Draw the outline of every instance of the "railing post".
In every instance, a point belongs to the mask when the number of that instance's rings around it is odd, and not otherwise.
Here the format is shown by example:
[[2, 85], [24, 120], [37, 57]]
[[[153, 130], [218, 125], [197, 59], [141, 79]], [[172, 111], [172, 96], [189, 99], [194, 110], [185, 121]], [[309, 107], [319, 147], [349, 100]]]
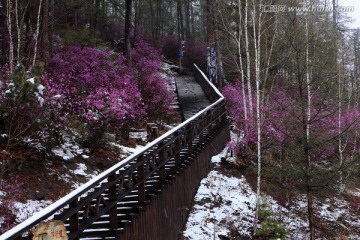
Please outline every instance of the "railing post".
[[[115, 174], [111, 174], [108, 178], [108, 182], [113, 182], [113, 185], [110, 186], [109, 191], [109, 198], [110, 202], [112, 202], [116, 201], [117, 197], [117, 192], [115, 179]], [[118, 227], [117, 209], [117, 205], [115, 202], [115, 204], [109, 211], [110, 222], [109, 222], [111, 230], [112, 229], [117, 229]]]
[[211, 112], [206, 118], [206, 123], [208, 127], [208, 132], [210, 136], [212, 134], [213, 122], [213, 112]]
[[[70, 235], [72, 235], [72, 233], [76, 233], [77, 231], [76, 237], [73, 239], [78, 240], [79, 240], [79, 213], [78, 211], [70, 217], [69, 222]], [[69, 208], [77, 208], [78, 206], [78, 200], [76, 197], [76, 199], [69, 203]]]
[[199, 132], [200, 130], [199, 135], [199, 142], [201, 145], [204, 141], [204, 133], [205, 119], [202, 118], [199, 123]]
[[160, 180], [161, 184], [165, 183], [166, 174], [165, 169], [165, 164], [162, 163], [165, 161], [165, 152], [164, 147], [163, 149], [164, 144], [162, 141], [159, 145], [159, 149], [160, 147], [161, 149], [159, 153], [159, 164], [164, 164], [159, 168], [159, 172]]
[[188, 128], [187, 129], [186, 136], [187, 134], [187, 145], [188, 151], [190, 154], [193, 150], [192, 144], [193, 140], [193, 124], [190, 124]]
[[145, 187], [144, 170], [144, 166], [143, 157], [142, 155], [137, 158], [138, 163], [139, 162], [141, 162], [141, 164], [137, 169], [137, 173], [138, 181], [140, 181], [141, 182], [138, 187], [138, 200], [141, 204], [145, 203]]
[[181, 144], [180, 137], [178, 132], [176, 132], [175, 136], [176, 138], [174, 143], [175, 145], [175, 152], [176, 150], [175, 159], [175, 163], [176, 167], [180, 167], [181, 165], [181, 156], [180, 158]]

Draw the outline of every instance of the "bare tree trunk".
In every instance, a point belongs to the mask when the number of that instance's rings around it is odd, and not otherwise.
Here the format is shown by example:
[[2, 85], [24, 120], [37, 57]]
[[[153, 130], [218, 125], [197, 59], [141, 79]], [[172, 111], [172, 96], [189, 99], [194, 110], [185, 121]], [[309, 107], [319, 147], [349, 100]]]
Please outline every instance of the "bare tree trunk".
[[135, 0], [135, 8], [134, 25], [134, 37], [135, 39], [137, 35], [137, 31], [140, 19], [141, 12], [139, 11], [141, 11], [140, 4], [140, 0]]
[[194, 11], [192, 3], [192, 0], [190, 3], [190, 16], [191, 16], [190, 20], [191, 24], [190, 23], [191, 29], [191, 35], [195, 34], [195, 27], [194, 16], [193, 18], [194, 14]]
[[182, 2], [181, 0], [177, 0], [177, 13], [178, 27], [178, 31], [179, 39], [183, 40], [184, 38], [184, 30], [183, 15], [182, 6]]
[[[274, 41], [277, 34], [277, 21], [275, 18], [275, 32], [272, 34], [274, 34], [272, 38], [271, 46], [269, 52], [267, 56], [267, 62], [265, 68], [265, 73], [263, 85], [266, 86], [267, 81], [269, 76], [270, 63], [273, 50], [274, 45]], [[262, 96], [262, 101], [265, 106], [265, 99], [266, 91], [263, 91]], [[269, 92], [271, 92], [272, 91], [273, 83], [274, 82], [271, 82], [271, 86]]]
[[54, 13], [55, 15], [54, 8], [54, 0], [50, 0], [50, 21], [49, 36], [49, 58], [52, 58], [53, 54], [53, 41], [54, 25]]
[[306, 124], [306, 141], [305, 148], [304, 152], [307, 159], [307, 163], [306, 166], [308, 175], [306, 181], [307, 197], [308, 207], [307, 205], [308, 211], [308, 216], [310, 236], [310, 240], [315, 240], [315, 232], [313, 214], [313, 198], [311, 186], [312, 185], [311, 166], [311, 158], [309, 150], [310, 148], [310, 132], [311, 112], [311, 108], [312, 104], [311, 97], [311, 83], [310, 79], [309, 58], [309, 38], [308, 34], [309, 32], [308, 27], [308, 23], [307, 18], [305, 23], [306, 39], [306, 79], [307, 99]]
[[95, 6], [93, 20], [93, 28], [94, 34], [96, 34], [96, 30], [98, 29], [99, 18], [100, 4], [100, 0], [95, 0]]
[[246, 53], [247, 69], [247, 73], [246, 75], [247, 79], [248, 93], [249, 103], [250, 113], [250, 117], [254, 116], [253, 115], [252, 93], [251, 80], [251, 71], [250, 66], [251, 68], [250, 61], [251, 61], [250, 56], [249, 42], [248, 31], [248, 10], [249, 12], [248, 0], [245, 0], [245, 15], [244, 19], [245, 35], [245, 45]]
[[343, 183], [343, 175], [342, 171], [343, 161], [343, 154], [345, 147], [343, 147], [342, 136], [341, 137], [342, 131], [342, 125], [341, 121], [342, 113], [342, 93], [341, 74], [339, 70], [338, 83], [338, 129], [338, 141], [339, 161], [339, 168], [340, 166], [339, 175], [339, 192], [342, 193], [344, 192], [345, 188], [344, 184]]
[[215, 12], [214, 0], [207, 0], [207, 40], [209, 46], [215, 42], [215, 15], [214, 10]]
[[158, 39], [162, 34], [162, 21], [163, 23], [162, 14], [162, 2], [161, 0], [157, 0], [156, 3], [156, 28], [155, 26], [156, 32], [156, 39]]
[[43, 0], [40, 0], [38, 12], [37, 19], [36, 31], [35, 36], [35, 40], [34, 55], [32, 64], [30, 70], [34, 67], [36, 63], [37, 54], [38, 48], [37, 50], [38, 42], [40, 27], [40, 23], [41, 9]]
[[126, 6], [125, 23], [125, 36], [126, 52], [126, 56], [129, 62], [130, 60], [131, 62], [131, 49], [130, 34], [131, 20], [132, 4], [132, 0], [126, 0]]
[[15, 1], [15, 17], [16, 21], [17, 37], [17, 54], [16, 61], [18, 65], [20, 62], [21, 43], [21, 26], [19, 22], [19, 10], [18, 1]]
[[313, 215], [314, 217], [313, 200], [313, 196], [311, 188], [311, 179], [307, 178], [307, 204], [308, 216], [309, 226], [310, 236], [310, 240], [315, 240], [315, 231], [314, 220]]
[[241, 53], [241, 46], [242, 28], [241, 30], [242, 22], [242, 17], [241, 0], [238, 0], [239, 21], [239, 27], [238, 32], [239, 30], [238, 43], [238, 47], [239, 61], [241, 78], [241, 82], [243, 99], [244, 116], [245, 122], [245, 126], [247, 132], [247, 122], [248, 118], [247, 107], [246, 95], [245, 88], [245, 80], [244, 71]]
[[[261, 43], [261, 11], [258, 12], [255, 1], [253, 3], [252, 23], [253, 27], [254, 41], [255, 65], [255, 69], [256, 91], [256, 115], [257, 137], [257, 180], [256, 203], [256, 209], [254, 225], [254, 233], [257, 227], [258, 215], [260, 203], [261, 181], [261, 112], [260, 114], [261, 108], [261, 103], [260, 96], [261, 98], [260, 85], [260, 67], [261, 47], [260, 49]], [[260, 0], [259, 6], [262, 4]]]
[[41, 58], [45, 65], [45, 67], [48, 63], [49, 59], [49, 19], [48, 15], [49, 11], [49, 0], [44, 0], [43, 3], [43, 13], [42, 30], [42, 34], [41, 41], [42, 39], [41, 48]]
[[12, 73], [13, 69], [14, 53], [14, 49], [12, 31], [12, 13], [11, 15], [12, 9], [12, 2], [11, 0], [7, 0], [7, 26], [9, 34], [9, 58], [10, 70]]
[[192, 2], [193, 1], [189, 0], [187, 2], [186, 0], [185, 7], [185, 24], [186, 28], [185, 30], [186, 34], [186, 38], [189, 39], [191, 34], [190, 29], [191, 31], [190, 24], [190, 7], [192, 3]]

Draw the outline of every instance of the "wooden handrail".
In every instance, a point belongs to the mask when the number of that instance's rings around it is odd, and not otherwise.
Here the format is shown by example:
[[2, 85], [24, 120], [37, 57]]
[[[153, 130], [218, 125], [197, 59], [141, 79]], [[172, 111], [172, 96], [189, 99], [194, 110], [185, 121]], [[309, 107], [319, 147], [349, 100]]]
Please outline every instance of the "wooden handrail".
[[[109, 228], [116, 228], [118, 224], [117, 221], [118, 212], [116, 204], [130, 194], [135, 195], [140, 205], [146, 201], [145, 185], [145, 181], [151, 177], [157, 176], [159, 178], [158, 185], [166, 184], [167, 180], [171, 178], [174, 173], [186, 160], [188, 156], [192, 154], [203, 145], [207, 143], [207, 139], [215, 133], [226, 121], [226, 115], [224, 98], [221, 94], [208, 80], [195, 64], [195, 76], [196, 80], [201, 86], [212, 104], [199, 112], [192, 117], [147, 145], [140, 151], [133, 154], [86, 183], [80, 187], [0, 236], [0, 240], [21, 239], [30, 239], [31, 235], [30, 230], [42, 221], [49, 219], [61, 220], [66, 223], [69, 239], [79, 239], [83, 231], [88, 228], [101, 217], [107, 214], [109, 223]], [[164, 167], [173, 160], [172, 167]]]

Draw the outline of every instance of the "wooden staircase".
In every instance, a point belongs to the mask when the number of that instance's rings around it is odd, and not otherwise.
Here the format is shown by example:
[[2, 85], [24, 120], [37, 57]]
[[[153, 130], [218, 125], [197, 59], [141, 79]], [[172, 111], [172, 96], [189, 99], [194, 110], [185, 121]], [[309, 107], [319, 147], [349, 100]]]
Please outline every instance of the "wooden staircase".
[[210, 160], [212, 156], [220, 151], [229, 140], [229, 133], [224, 98], [199, 69], [195, 68], [195, 79], [204, 91], [211, 104], [176, 127], [150, 143], [140, 152], [135, 153], [102, 173], [72, 192], [4, 234], [0, 236], [0, 240], [23, 239], [31, 239], [32, 235], [30, 231], [40, 223], [49, 219], [64, 221], [69, 239], [115, 239], [138, 240], [176, 240], [181, 234], [181, 230], [187, 218], [188, 212], [201, 179], [207, 175], [211, 165]]

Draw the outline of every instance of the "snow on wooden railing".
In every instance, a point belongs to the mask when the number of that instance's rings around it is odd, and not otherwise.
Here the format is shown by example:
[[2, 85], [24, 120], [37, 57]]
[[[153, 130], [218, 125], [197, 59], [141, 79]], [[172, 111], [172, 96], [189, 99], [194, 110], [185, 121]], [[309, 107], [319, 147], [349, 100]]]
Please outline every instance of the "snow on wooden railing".
[[132, 197], [140, 205], [147, 201], [149, 191], [145, 185], [146, 179], [156, 177], [157, 181], [153, 187], [165, 185], [168, 180], [173, 177], [174, 173], [179, 170], [186, 160], [186, 156], [193, 154], [194, 150], [207, 143], [207, 139], [225, 124], [226, 120], [224, 97], [199, 69], [195, 64], [195, 77], [212, 104], [199, 112], [192, 117], [153, 141], [142, 149], [123, 160], [67, 195], [0, 236], [0, 239], [31, 239], [30, 230], [43, 221], [49, 219], [60, 220], [64, 222], [68, 232], [69, 239], [79, 239], [79, 236], [86, 236], [86, 230], [100, 218], [107, 223], [107, 227], [102, 227], [105, 231], [117, 233], [119, 229], [118, 215], [122, 213], [117, 208], [117, 203], [121, 201], [131, 193]]

